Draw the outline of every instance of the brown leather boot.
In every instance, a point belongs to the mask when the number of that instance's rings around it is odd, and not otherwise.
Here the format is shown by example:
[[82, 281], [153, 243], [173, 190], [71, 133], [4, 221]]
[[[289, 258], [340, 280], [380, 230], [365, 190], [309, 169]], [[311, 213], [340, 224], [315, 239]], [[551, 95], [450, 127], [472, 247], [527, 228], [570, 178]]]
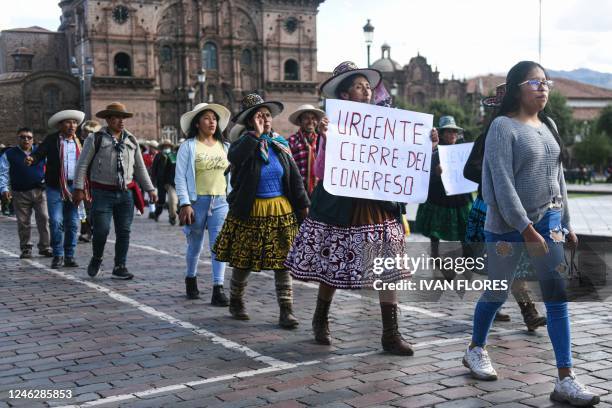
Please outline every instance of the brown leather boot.
[[299, 321], [294, 317], [292, 310], [292, 303], [284, 303], [279, 305], [280, 309], [279, 322], [279, 327], [287, 329], [295, 329], [299, 325]]
[[275, 286], [278, 304], [280, 309], [279, 320], [279, 327], [286, 329], [294, 329], [300, 324], [293, 314], [292, 308], [293, 302], [292, 280], [288, 271], [284, 270], [277, 270], [275, 273]]
[[494, 321], [508, 322], [512, 320], [511, 319], [510, 315], [502, 312], [499, 309], [495, 316]]
[[245, 282], [241, 282], [231, 279], [230, 282], [230, 298], [229, 309], [230, 313], [235, 319], [240, 320], [250, 320], [250, 318], [246, 311], [243, 299], [245, 289], [246, 285], [246, 280]]
[[397, 314], [397, 304], [387, 303], [380, 303], [383, 327], [383, 333], [381, 338], [381, 342], [384, 350], [392, 354], [407, 356], [412, 356], [414, 352], [410, 344], [404, 340], [400, 332], [399, 333]]
[[533, 302], [517, 302], [520, 308], [524, 321], [527, 327], [529, 332], [533, 332], [539, 327], [546, 326], [547, 320], [545, 316], [540, 316]]
[[313, 317], [312, 324], [312, 328], [315, 340], [318, 344], [325, 345], [331, 345], [331, 341], [328, 318], [331, 301], [327, 301], [322, 299], [318, 297], [315, 311]]

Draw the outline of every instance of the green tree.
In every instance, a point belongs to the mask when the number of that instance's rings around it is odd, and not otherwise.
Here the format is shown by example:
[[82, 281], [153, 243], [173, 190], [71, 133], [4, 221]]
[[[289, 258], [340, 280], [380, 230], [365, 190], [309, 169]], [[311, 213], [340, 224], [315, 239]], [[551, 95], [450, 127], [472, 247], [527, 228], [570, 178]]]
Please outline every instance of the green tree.
[[575, 156], [579, 163], [600, 166], [606, 166], [612, 157], [612, 142], [610, 141], [608, 136], [602, 133], [592, 133], [587, 135], [583, 141], [575, 144], [574, 151]]
[[557, 91], [550, 92], [548, 103], [544, 112], [553, 119], [557, 126], [561, 138], [566, 145], [571, 145], [574, 143], [575, 133], [575, 122], [572, 115], [572, 109], [567, 104], [567, 99], [562, 94]]
[[612, 140], [612, 105], [607, 105], [600, 113], [600, 114], [596, 121], [595, 127], [598, 132], [602, 132], [606, 134]]

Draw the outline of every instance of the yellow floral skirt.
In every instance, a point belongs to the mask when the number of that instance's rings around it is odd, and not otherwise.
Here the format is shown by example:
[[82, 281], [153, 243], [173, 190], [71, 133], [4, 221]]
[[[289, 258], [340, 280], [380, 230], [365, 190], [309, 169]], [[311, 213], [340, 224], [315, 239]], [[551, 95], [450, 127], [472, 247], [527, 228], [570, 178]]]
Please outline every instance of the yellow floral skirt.
[[212, 251], [218, 261], [226, 262], [232, 267], [253, 271], [268, 270], [285, 270], [284, 262], [298, 231], [297, 219], [287, 198], [283, 196], [271, 198], [256, 198], [248, 220], [242, 220], [229, 213], [217, 238]]

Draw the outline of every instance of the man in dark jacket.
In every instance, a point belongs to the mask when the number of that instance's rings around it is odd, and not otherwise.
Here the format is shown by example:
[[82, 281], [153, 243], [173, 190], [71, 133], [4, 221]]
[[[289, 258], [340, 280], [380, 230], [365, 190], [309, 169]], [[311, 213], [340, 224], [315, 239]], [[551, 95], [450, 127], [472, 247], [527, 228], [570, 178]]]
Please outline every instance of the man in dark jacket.
[[46, 169], [45, 178], [48, 210], [50, 222], [51, 242], [53, 257], [51, 268], [57, 269], [62, 266], [69, 267], [77, 267], [78, 265], [75, 260], [75, 250], [77, 242], [79, 222], [78, 209], [72, 202], [73, 183], [75, 179], [77, 161], [79, 157], [81, 146], [76, 136], [77, 127], [83, 122], [85, 116], [83, 112], [75, 110], [64, 110], [53, 115], [48, 122], [49, 128], [59, 130], [47, 136], [36, 151], [25, 159], [26, 163], [31, 166], [37, 164], [46, 158]]
[[40, 255], [48, 257], [53, 256], [50, 247], [50, 235], [48, 223], [47, 201], [44, 186], [44, 160], [35, 166], [28, 167], [25, 162], [25, 158], [37, 150], [33, 145], [33, 131], [28, 128], [22, 128], [17, 131], [18, 141], [18, 146], [8, 148], [0, 158], [0, 192], [4, 200], [13, 200], [17, 221], [18, 232], [22, 259], [32, 257], [32, 245], [30, 241], [31, 230], [30, 226], [32, 211], [34, 211], [39, 237], [38, 249]]

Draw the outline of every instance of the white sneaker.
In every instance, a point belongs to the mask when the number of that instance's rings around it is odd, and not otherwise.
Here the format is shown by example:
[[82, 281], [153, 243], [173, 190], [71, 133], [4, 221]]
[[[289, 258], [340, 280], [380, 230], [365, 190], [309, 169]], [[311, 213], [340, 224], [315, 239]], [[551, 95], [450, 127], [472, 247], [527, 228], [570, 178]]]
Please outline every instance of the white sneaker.
[[489, 381], [496, 380], [497, 376], [496, 370], [493, 367], [487, 351], [483, 348], [477, 346], [471, 349], [468, 347], [463, 359], [463, 365], [467, 368], [469, 368], [473, 377], [477, 379]]
[[555, 385], [554, 391], [550, 395], [550, 399], [559, 402], [566, 402], [574, 406], [589, 406], [598, 404], [600, 401], [600, 397], [588, 390], [586, 386], [577, 381], [576, 377], [573, 373], [561, 380], [557, 379]]

